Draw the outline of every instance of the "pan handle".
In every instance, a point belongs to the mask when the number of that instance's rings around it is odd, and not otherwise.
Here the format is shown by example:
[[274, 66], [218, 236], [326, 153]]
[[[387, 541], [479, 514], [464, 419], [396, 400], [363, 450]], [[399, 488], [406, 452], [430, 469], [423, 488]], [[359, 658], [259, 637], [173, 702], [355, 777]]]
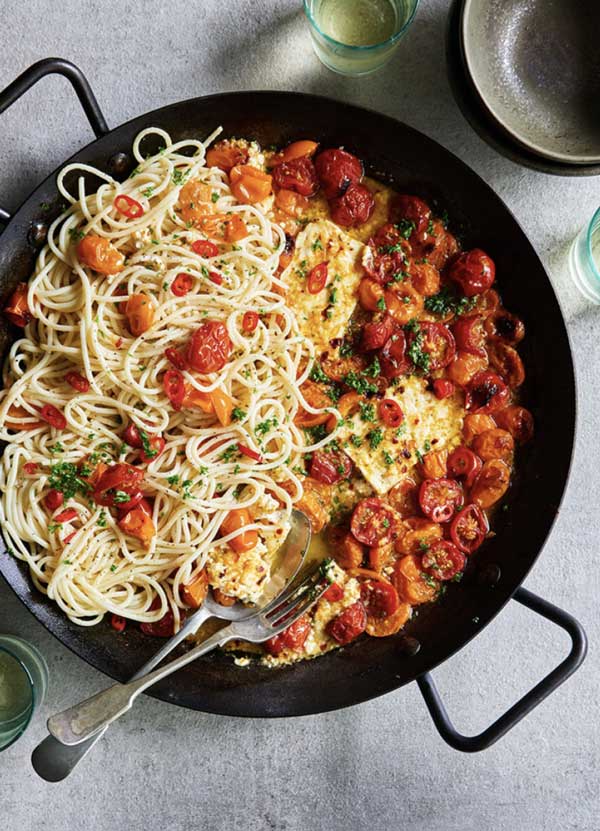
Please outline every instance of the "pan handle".
[[510, 730], [574, 673], [584, 660], [587, 650], [587, 637], [581, 625], [574, 617], [540, 597], [521, 587], [514, 594], [514, 599], [528, 608], [565, 630], [571, 638], [571, 648], [567, 656], [563, 661], [492, 724], [478, 735], [470, 736], [463, 735], [456, 730], [449, 717], [430, 672], [418, 677], [417, 682], [431, 716], [438, 731], [444, 740], [453, 748], [465, 752], [477, 752], [488, 748]]
[[[60, 58], [47, 58], [37, 62], [28, 68], [0, 93], [0, 114], [14, 103], [29, 89], [47, 75], [52, 74], [60, 74], [67, 78], [74, 89], [97, 139], [107, 133], [109, 129], [95, 96], [83, 72], [75, 64]], [[7, 223], [11, 218], [11, 214], [0, 206], [0, 222]]]

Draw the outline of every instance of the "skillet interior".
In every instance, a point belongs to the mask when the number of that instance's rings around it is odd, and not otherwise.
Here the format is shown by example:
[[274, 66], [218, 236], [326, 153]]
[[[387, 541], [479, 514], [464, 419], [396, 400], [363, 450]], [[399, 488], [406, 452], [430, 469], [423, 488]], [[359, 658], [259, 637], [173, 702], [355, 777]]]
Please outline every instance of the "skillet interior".
[[[523, 392], [524, 403], [533, 411], [537, 427], [535, 439], [517, 461], [518, 476], [508, 496], [508, 510], [497, 515], [497, 535], [476, 555], [461, 584], [453, 584], [439, 604], [419, 610], [404, 632], [421, 643], [419, 652], [409, 656], [406, 636], [361, 641], [317, 660], [274, 671], [259, 667], [237, 668], [229, 657], [218, 653], [194, 663], [152, 689], [155, 696], [167, 701], [208, 712], [261, 717], [300, 715], [334, 709], [363, 701], [404, 685], [439, 664], [464, 645], [502, 608], [535, 562], [554, 521], [567, 480], [573, 444], [575, 417], [574, 373], [566, 329], [556, 297], [541, 262], [512, 214], [484, 181], [448, 151], [415, 130], [380, 114], [317, 96], [281, 92], [242, 92], [216, 95], [175, 104], [130, 121], [79, 151], [70, 161], [82, 161], [108, 171], [115, 152], [128, 152], [136, 134], [147, 126], [163, 127], [176, 139], [206, 135], [220, 123], [225, 133], [280, 145], [299, 138], [315, 138], [325, 146], [342, 144], [365, 160], [369, 174], [424, 197], [449, 214], [452, 229], [468, 246], [482, 247], [496, 260], [500, 291], [508, 308], [526, 321], [527, 335], [521, 350], [528, 375]], [[1, 547], [0, 572], [40, 622], [82, 658], [118, 680], [124, 680], [155, 651], [156, 644], [132, 626], [119, 636], [106, 624], [85, 630], [71, 623], [45, 597], [34, 590], [24, 567]], [[5, 297], [16, 282], [29, 278], [37, 251], [27, 240], [31, 222], [51, 216], [59, 210], [54, 174], [47, 178], [22, 205], [0, 238], [0, 296]], [[14, 335], [1, 318], [0, 338], [5, 349]], [[489, 581], [498, 565], [501, 579]], [[50, 203], [50, 212], [44, 210], [41, 203]]]

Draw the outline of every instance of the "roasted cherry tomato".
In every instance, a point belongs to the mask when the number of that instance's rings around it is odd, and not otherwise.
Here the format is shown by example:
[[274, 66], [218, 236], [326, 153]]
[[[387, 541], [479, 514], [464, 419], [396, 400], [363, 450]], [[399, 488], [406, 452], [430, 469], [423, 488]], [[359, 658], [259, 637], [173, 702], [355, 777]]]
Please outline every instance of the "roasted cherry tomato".
[[461, 479], [468, 490], [471, 487], [482, 469], [482, 461], [473, 451], [466, 447], [460, 446], [450, 453], [447, 464], [448, 471], [451, 476]]
[[363, 326], [361, 344], [365, 351], [372, 351], [383, 347], [393, 333], [396, 327], [392, 318], [386, 314], [381, 319], [367, 323]]
[[361, 161], [355, 156], [341, 149], [327, 149], [318, 154], [315, 160], [315, 169], [325, 195], [328, 200], [335, 198], [344, 194], [350, 185], [361, 181], [363, 174], [363, 166]]
[[378, 282], [384, 284], [394, 280], [402, 279], [406, 273], [410, 251], [410, 245], [402, 236], [398, 228], [390, 223], [381, 227], [377, 232], [374, 237], [369, 240], [367, 252], [364, 261], [364, 268], [367, 274]]
[[388, 289], [384, 291], [384, 302], [389, 314], [393, 317], [396, 322], [402, 324], [407, 324], [412, 320], [419, 317], [424, 308], [424, 299], [408, 281], [391, 285]]
[[525, 328], [523, 322], [518, 318], [504, 309], [498, 309], [486, 317], [484, 326], [486, 332], [490, 338], [497, 339], [509, 344], [514, 345], [521, 341], [524, 337], [525, 333]]
[[342, 450], [318, 450], [313, 452], [310, 464], [310, 476], [314, 479], [325, 484], [335, 484], [351, 477], [353, 469], [353, 465], [351, 460]]
[[498, 375], [489, 371], [483, 371], [474, 376], [468, 387], [465, 398], [465, 408], [475, 414], [489, 414], [503, 408], [508, 402], [510, 391], [503, 379]]
[[467, 554], [471, 554], [480, 547], [486, 536], [489, 530], [489, 524], [486, 516], [477, 504], [470, 504], [458, 513], [452, 522], [450, 532], [453, 542], [459, 549]]
[[88, 392], [90, 388], [90, 384], [88, 380], [79, 373], [72, 371], [65, 374], [65, 379], [69, 385], [79, 392], [84, 393]]
[[28, 305], [28, 284], [23, 282], [18, 284], [14, 291], [10, 297], [4, 311], [5, 315], [13, 325], [20, 327], [24, 327], [32, 320], [32, 315]]
[[[169, 608], [162, 618], [154, 622], [145, 622], [140, 624], [140, 629], [144, 634], [156, 637], [161, 637], [165, 638], [170, 637], [175, 633], [175, 625], [173, 612]], [[179, 611], [183, 621], [185, 616], [182, 610]], [[154, 608], [158, 608], [161, 605], [158, 602]]]
[[77, 255], [81, 263], [102, 274], [108, 275], [112, 275], [121, 271], [124, 266], [125, 258], [123, 254], [105, 238], [95, 235], [87, 235], [77, 245]]
[[171, 283], [171, 291], [175, 296], [180, 297], [187, 295], [193, 287], [194, 279], [190, 273], [179, 272]]
[[231, 192], [239, 202], [251, 204], [262, 201], [270, 195], [272, 191], [272, 177], [268, 174], [257, 168], [249, 164], [235, 165], [229, 172]]
[[401, 517], [405, 517], [414, 516], [417, 511], [417, 487], [414, 481], [410, 479], [405, 479], [392, 487], [386, 497]]
[[[308, 379], [301, 385], [300, 390], [306, 401], [309, 405], [315, 409], [323, 409], [331, 406], [331, 400], [323, 388], [318, 384]], [[297, 426], [304, 428], [313, 427], [326, 422], [330, 418], [330, 413], [326, 412], [313, 413], [300, 407], [295, 417], [294, 422]]]
[[325, 286], [327, 282], [328, 272], [328, 262], [322, 262], [312, 268], [307, 277], [307, 289], [310, 294], [318, 294]]
[[476, 435], [486, 430], [494, 428], [496, 424], [495, 420], [490, 415], [476, 415], [468, 414], [464, 416], [462, 432], [465, 442], [470, 445]]
[[347, 608], [327, 625], [327, 630], [329, 634], [338, 644], [343, 645], [347, 644], [354, 640], [365, 631], [367, 624], [367, 615], [365, 607], [361, 601], [358, 601]]
[[242, 329], [246, 334], [250, 334], [254, 332], [258, 326], [259, 320], [259, 316], [257, 312], [253, 311], [248, 311], [244, 313], [242, 320]]
[[375, 206], [375, 201], [372, 193], [362, 184], [351, 184], [343, 195], [331, 200], [329, 204], [331, 217], [334, 222], [343, 227], [354, 227], [364, 224], [370, 218]]
[[383, 399], [379, 402], [378, 409], [379, 417], [385, 425], [392, 428], [396, 428], [400, 426], [404, 420], [404, 414], [397, 402], [392, 399]]
[[149, 297], [146, 294], [140, 293], [131, 295], [125, 304], [124, 312], [128, 322], [128, 327], [131, 333], [137, 337], [147, 331], [153, 324], [155, 317], [155, 308]]
[[431, 218], [431, 211], [428, 205], [422, 200], [415, 196], [403, 194], [398, 194], [391, 200], [389, 215], [390, 222], [397, 224], [405, 222], [407, 232], [410, 228], [409, 222], [413, 227], [410, 232], [423, 233], [427, 228]]
[[201, 240], [203, 239], [194, 241], [191, 247], [193, 252], [205, 258], [211, 258], [217, 256], [219, 253], [219, 248], [215, 243], [209, 240]]
[[510, 469], [506, 463], [498, 459], [494, 459], [485, 462], [481, 471], [471, 490], [471, 500], [483, 509], [488, 509], [500, 499], [507, 491], [510, 481]]
[[441, 400], [449, 397], [453, 395], [455, 391], [455, 385], [450, 379], [440, 379], [442, 378], [433, 380], [432, 384], [434, 395]]
[[319, 183], [314, 165], [312, 161], [309, 157], [304, 156], [280, 163], [273, 170], [273, 183], [277, 188], [290, 190], [298, 193], [303, 196], [308, 197], [315, 195], [319, 187]]
[[419, 492], [419, 503], [423, 513], [436, 523], [443, 523], [449, 521], [457, 509], [463, 505], [464, 501], [463, 491], [459, 483], [451, 479], [441, 478], [439, 479], [425, 479], [421, 485]]
[[242, 531], [242, 533], [238, 534], [227, 543], [232, 550], [237, 553], [242, 553], [252, 549], [258, 544], [258, 532], [254, 529], [242, 530], [252, 523], [252, 518], [249, 511], [244, 508], [230, 510], [225, 517], [220, 526], [220, 532], [222, 536], [226, 536], [236, 531]]
[[533, 417], [531, 413], [522, 406], [512, 405], [494, 413], [494, 419], [498, 426], [510, 432], [514, 440], [519, 444], [523, 444], [527, 442], [532, 438], [534, 429]]
[[228, 173], [234, 166], [246, 164], [249, 157], [249, 153], [247, 147], [241, 147], [228, 140], [223, 140], [218, 142], [207, 151], [206, 158], [206, 162], [207, 166], [211, 167], [215, 166]]
[[28, 475], [32, 475], [38, 471], [38, 464], [34, 462], [26, 462], [23, 466], [24, 473]]
[[63, 504], [64, 500], [64, 496], [62, 492], [55, 489], [49, 490], [44, 499], [44, 503], [47, 509], [52, 512], [56, 510]]
[[283, 162], [288, 162], [294, 159], [305, 157], [312, 157], [315, 153], [318, 147], [318, 143], [311, 140], [299, 140], [289, 144], [271, 158], [270, 163], [273, 168]]
[[331, 603], [337, 602], [342, 599], [344, 595], [344, 591], [343, 587], [336, 583], [332, 583], [322, 596], [326, 600]]
[[225, 366], [229, 359], [233, 346], [229, 337], [225, 324], [219, 321], [206, 321], [198, 327], [192, 336], [187, 348], [186, 357], [188, 364], [197, 371], [203, 373], [217, 372]]
[[500, 428], [493, 428], [476, 435], [473, 441], [473, 448], [482, 460], [486, 461], [492, 459], [502, 459], [509, 462], [512, 460], [514, 452], [514, 440], [510, 432]]
[[274, 656], [280, 655], [285, 649], [289, 649], [293, 651], [299, 651], [303, 646], [307, 638], [311, 628], [310, 619], [304, 614], [282, 632], [264, 642], [264, 647], [267, 652]]
[[263, 459], [262, 455], [256, 451], [253, 450], [245, 445], [238, 443], [237, 448], [239, 452], [254, 461], [261, 463]]
[[426, 368], [430, 372], [447, 366], [453, 359], [456, 353], [456, 346], [453, 335], [445, 325], [440, 323], [422, 321], [410, 328], [408, 336], [408, 343], [407, 354], [411, 357], [411, 352], [429, 357]]
[[514, 389], [522, 385], [525, 379], [525, 371], [523, 363], [516, 350], [511, 346], [500, 341], [490, 343], [489, 354], [490, 363], [494, 368], [505, 380], [510, 387]]
[[353, 535], [361, 543], [371, 546], [386, 539], [390, 538], [397, 520], [397, 515], [391, 507], [377, 497], [369, 497], [358, 503], [353, 512], [350, 526]]
[[448, 366], [446, 370], [448, 378], [456, 384], [462, 387], [467, 386], [474, 377], [480, 372], [487, 368], [488, 364], [487, 357], [478, 356], [465, 352], [459, 351], [457, 355], [454, 359]]
[[140, 454], [140, 461], [145, 464], [150, 463], [162, 453], [165, 447], [166, 443], [165, 439], [161, 436], [155, 435], [146, 438], [147, 449], [145, 445]]
[[458, 317], [452, 328], [453, 333], [458, 349], [468, 353], [484, 357], [486, 356], [485, 341], [485, 333], [483, 325], [483, 318], [478, 315]]
[[115, 199], [113, 203], [114, 208], [128, 218], [136, 219], [144, 215], [144, 209], [141, 203], [129, 196], [124, 194], [120, 194]]
[[67, 422], [64, 414], [53, 405], [49, 404], [44, 404], [39, 411], [40, 417], [54, 428], [59, 430], [63, 430], [67, 427]]
[[435, 580], [423, 573], [421, 554], [409, 554], [396, 561], [392, 577], [392, 581], [400, 598], [413, 606], [432, 601], [438, 593], [439, 585]]
[[132, 447], [142, 449], [143, 444], [139, 429], [133, 422], [130, 422], [124, 432], [123, 437], [124, 441]]
[[480, 249], [474, 249], [459, 255], [449, 267], [448, 274], [449, 278], [458, 284], [463, 294], [468, 297], [480, 294], [490, 288], [495, 279], [495, 265], [492, 259]]
[[437, 294], [440, 290], [441, 280], [439, 271], [435, 266], [428, 262], [420, 261], [416, 262], [413, 260], [410, 265], [410, 282], [417, 292], [425, 297], [429, 297]]
[[110, 507], [121, 507], [128, 510], [141, 501], [143, 494], [139, 489], [144, 477], [144, 471], [126, 463], [117, 463], [108, 467], [99, 477], [94, 490], [94, 500], [99, 504]]
[[437, 580], [444, 581], [450, 580], [463, 571], [466, 563], [465, 555], [451, 542], [442, 539], [433, 542], [428, 549], [422, 556], [422, 567], [425, 572]]
[[388, 339], [381, 350], [379, 357], [381, 370], [382, 374], [388, 379], [392, 379], [400, 376], [408, 371], [410, 364], [406, 356], [406, 340], [404, 332], [400, 326], [396, 325], [393, 333]]
[[111, 625], [114, 630], [118, 632], [121, 632], [125, 630], [127, 621], [124, 617], [115, 614], [111, 614]]
[[368, 617], [373, 618], [386, 618], [395, 613], [399, 605], [399, 599], [395, 588], [389, 583], [382, 580], [367, 580], [361, 584], [360, 592], [362, 601], [365, 607]]
[[181, 410], [185, 396], [185, 383], [184, 378], [179, 370], [174, 369], [166, 371], [163, 377], [163, 386], [165, 393], [176, 411]]

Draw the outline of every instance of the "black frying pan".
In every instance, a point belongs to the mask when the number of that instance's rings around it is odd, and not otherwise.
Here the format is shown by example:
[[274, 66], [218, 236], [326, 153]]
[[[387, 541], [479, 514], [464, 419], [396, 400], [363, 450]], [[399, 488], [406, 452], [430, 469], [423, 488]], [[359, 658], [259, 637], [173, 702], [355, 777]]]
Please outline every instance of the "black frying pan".
[[[321, 712], [365, 701], [417, 679], [436, 723], [446, 740], [462, 750], [477, 750], [490, 745], [576, 669], [585, 656], [585, 634], [575, 619], [519, 587], [539, 555], [554, 521], [568, 478], [575, 428], [575, 389], [571, 351], [560, 308], [541, 262], [513, 215], [486, 183], [450, 152], [411, 128], [381, 114], [316, 96], [284, 92], [245, 92], [214, 95], [175, 104], [143, 115], [110, 132], [87, 83], [78, 69], [65, 61], [47, 60], [34, 65], [0, 95], [0, 113], [42, 76], [55, 71], [69, 78], [84, 107], [97, 138], [69, 160], [87, 163], [125, 177], [134, 165], [128, 154], [137, 132], [151, 125], [164, 128], [176, 139], [206, 135], [219, 123], [227, 134], [257, 139], [260, 143], [281, 145], [308, 136], [329, 147], [343, 144], [365, 161], [369, 173], [409, 192], [417, 193], [449, 213], [452, 228], [466, 246], [477, 245], [488, 251], [496, 262], [499, 288], [508, 308], [525, 320], [527, 328], [522, 354], [528, 373], [524, 396], [537, 424], [536, 437], [518, 460], [519, 477], [508, 493], [507, 510], [497, 517], [497, 535], [474, 557], [461, 584], [453, 584], [439, 603], [419, 611], [402, 634], [391, 638], [361, 640], [317, 660], [274, 671], [261, 667], [237, 668], [228, 655], [216, 654], [194, 663], [153, 688], [153, 694], [166, 701], [209, 712], [240, 716], [273, 717]], [[493, 618], [512, 596], [567, 629], [573, 641], [570, 656], [487, 731], [472, 739], [458, 735], [449, 722], [428, 672], [461, 648]], [[107, 623], [90, 629], [77, 627], [33, 588], [24, 565], [2, 550], [0, 571], [16, 593], [47, 629], [80, 656], [115, 679], [126, 680], [157, 646], [134, 626], [118, 637]], [[5, 297], [16, 282], [28, 279], [47, 224], [60, 210], [54, 174], [41, 183], [12, 217], [0, 209], [0, 218], [8, 224], [0, 238], [0, 294]], [[13, 336], [2, 319], [0, 336], [5, 348]]]

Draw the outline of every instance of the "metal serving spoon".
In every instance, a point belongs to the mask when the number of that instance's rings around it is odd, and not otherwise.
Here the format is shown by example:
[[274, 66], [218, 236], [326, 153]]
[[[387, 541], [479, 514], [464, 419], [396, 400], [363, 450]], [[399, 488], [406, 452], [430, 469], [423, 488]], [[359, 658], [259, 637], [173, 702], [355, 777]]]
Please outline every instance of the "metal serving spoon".
[[[219, 604], [209, 594], [200, 609], [188, 618], [182, 628], [159, 649], [157, 653], [132, 676], [132, 682], [149, 673], [180, 643], [199, 628], [209, 617], [232, 621], [241, 620], [254, 614], [256, 609], [265, 606], [282, 591], [286, 584], [294, 579], [304, 561], [311, 537], [310, 524], [304, 513], [293, 509], [290, 530], [277, 555], [272, 576], [258, 600], [255, 608], [246, 607], [239, 602], [228, 608]], [[105, 727], [81, 743], [67, 746], [49, 734], [34, 750], [31, 758], [33, 767], [40, 777], [52, 783], [65, 779], [109, 728]]]

